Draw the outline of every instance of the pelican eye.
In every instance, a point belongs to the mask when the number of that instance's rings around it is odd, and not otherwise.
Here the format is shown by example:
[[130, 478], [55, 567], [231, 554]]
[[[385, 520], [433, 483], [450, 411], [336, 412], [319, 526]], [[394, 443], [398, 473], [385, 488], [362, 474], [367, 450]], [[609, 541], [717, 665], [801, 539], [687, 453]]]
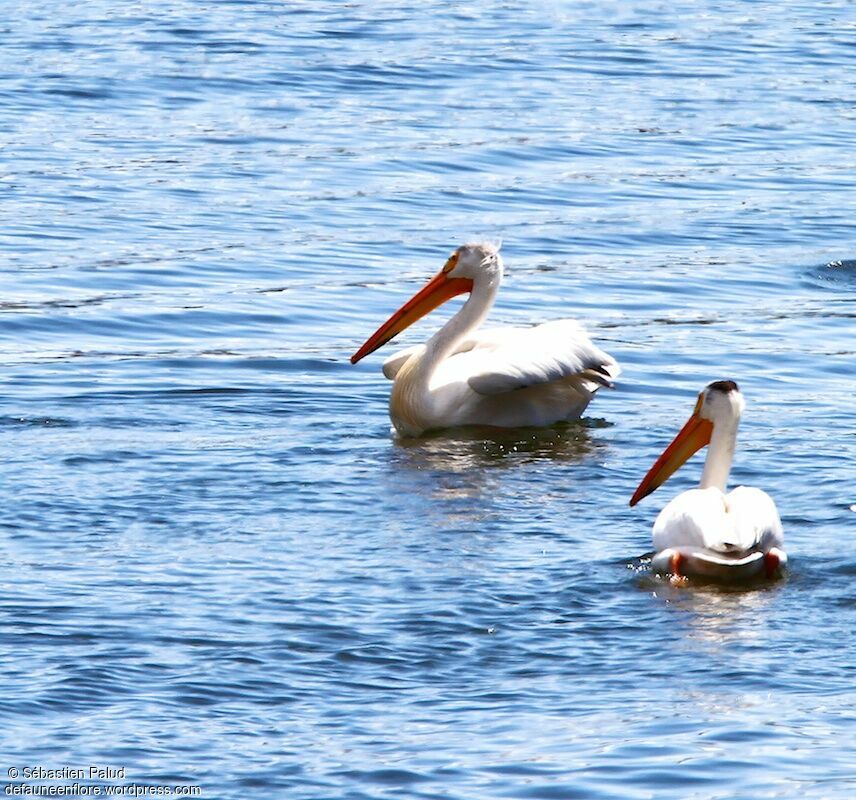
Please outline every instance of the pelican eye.
[[454, 269], [458, 262], [459, 254], [456, 250], [449, 258], [446, 262], [444, 266], [442, 272], [447, 273]]

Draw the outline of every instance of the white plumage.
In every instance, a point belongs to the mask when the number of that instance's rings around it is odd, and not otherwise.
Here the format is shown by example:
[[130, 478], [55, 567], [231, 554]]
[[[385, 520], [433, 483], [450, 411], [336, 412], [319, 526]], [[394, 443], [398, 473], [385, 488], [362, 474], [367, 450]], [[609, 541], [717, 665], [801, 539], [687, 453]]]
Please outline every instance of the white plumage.
[[783, 538], [782, 527], [775, 504], [768, 494], [757, 488], [741, 486], [726, 494], [716, 487], [689, 490], [677, 496], [658, 515], [653, 531], [653, 545], [657, 552], [668, 547], [681, 546], [701, 548], [726, 556], [745, 553], [753, 549], [781, 545]]
[[404, 435], [418, 435], [430, 429], [479, 424], [503, 427], [542, 426], [579, 417], [598, 388], [611, 385], [620, 370], [615, 360], [592, 343], [582, 326], [572, 319], [558, 320], [527, 328], [500, 328], [477, 331], [495, 299], [503, 274], [502, 260], [496, 248], [488, 244], [470, 244], [458, 248], [441, 271], [428, 285], [389, 319], [352, 358], [353, 363], [373, 351], [440, 303], [459, 293], [469, 292], [469, 297], [459, 312], [425, 344], [408, 348], [388, 358], [382, 367], [386, 377], [394, 381], [390, 399], [390, 416], [397, 430]]

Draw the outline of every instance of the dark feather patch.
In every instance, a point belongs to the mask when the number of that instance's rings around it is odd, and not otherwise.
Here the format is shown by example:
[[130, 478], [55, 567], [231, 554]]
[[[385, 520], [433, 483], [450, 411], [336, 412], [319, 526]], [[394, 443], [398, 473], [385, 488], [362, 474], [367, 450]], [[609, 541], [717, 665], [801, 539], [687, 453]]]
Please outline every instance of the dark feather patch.
[[710, 383], [707, 388], [710, 390], [718, 391], [727, 394], [731, 392], [738, 392], [739, 388], [736, 382], [732, 380], [721, 380]]

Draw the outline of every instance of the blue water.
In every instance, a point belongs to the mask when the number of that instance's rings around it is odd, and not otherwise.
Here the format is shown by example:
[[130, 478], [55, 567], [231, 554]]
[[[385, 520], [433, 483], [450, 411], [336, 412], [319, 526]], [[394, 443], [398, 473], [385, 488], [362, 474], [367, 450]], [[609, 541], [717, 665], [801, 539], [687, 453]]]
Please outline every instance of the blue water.
[[[856, 14], [850, 2], [557, 3], [92, 2], [9, 6], [0, 51], [0, 429], [4, 446], [0, 469], [0, 777], [11, 767], [125, 767], [128, 783], [199, 786], [207, 798], [616, 798], [851, 798], [856, 795], [856, 604], [854, 419]], [[353, 368], [347, 358], [465, 240], [502, 237], [508, 276], [490, 321], [515, 325], [574, 315], [625, 368], [617, 391], [600, 393], [582, 423], [493, 436], [468, 430], [399, 441], [390, 434], [380, 352]], [[649, 575], [650, 526], [661, 505], [699, 478], [697, 459], [634, 510], [627, 499], [709, 380], [736, 378], [748, 402], [733, 479], [765, 488], [780, 505], [792, 567], [787, 580], [746, 592], [671, 586]], [[457, 308], [453, 302], [400, 337], [402, 346], [423, 340]]]

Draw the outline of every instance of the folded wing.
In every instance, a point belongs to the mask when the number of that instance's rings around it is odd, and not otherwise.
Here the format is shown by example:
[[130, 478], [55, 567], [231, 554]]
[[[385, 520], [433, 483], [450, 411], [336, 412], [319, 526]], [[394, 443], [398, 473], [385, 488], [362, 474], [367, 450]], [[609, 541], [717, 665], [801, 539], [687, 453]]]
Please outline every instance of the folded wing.
[[758, 548], [766, 551], [771, 547], [783, 548], [784, 544], [783, 529], [775, 503], [769, 495], [762, 490], [754, 487], [739, 486], [726, 495], [731, 514], [735, 520], [735, 527], [742, 532], [744, 547]]
[[783, 547], [782, 526], [774, 503], [768, 495], [759, 489], [747, 487], [739, 487], [726, 495], [714, 488], [688, 490], [674, 498], [660, 513], [654, 525], [653, 537], [655, 551], [679, 547], [695, 547], [731, 557], [739, 557], [756, 550], [767, 550], [771, 547]]
[[483, 395], [495, 395], [570, 378], [578, 378], [590, 392], [601, 386], [610, 386], [621, 370], [614, 359], [592, 343], [583, 327], [575, 320], [557, 320], [525, 329], [507, 329], [487, 330], [463, 343], [460, 352], [479, 348], [478, 366], [467, 379], [469, 386], [476, 392]]

